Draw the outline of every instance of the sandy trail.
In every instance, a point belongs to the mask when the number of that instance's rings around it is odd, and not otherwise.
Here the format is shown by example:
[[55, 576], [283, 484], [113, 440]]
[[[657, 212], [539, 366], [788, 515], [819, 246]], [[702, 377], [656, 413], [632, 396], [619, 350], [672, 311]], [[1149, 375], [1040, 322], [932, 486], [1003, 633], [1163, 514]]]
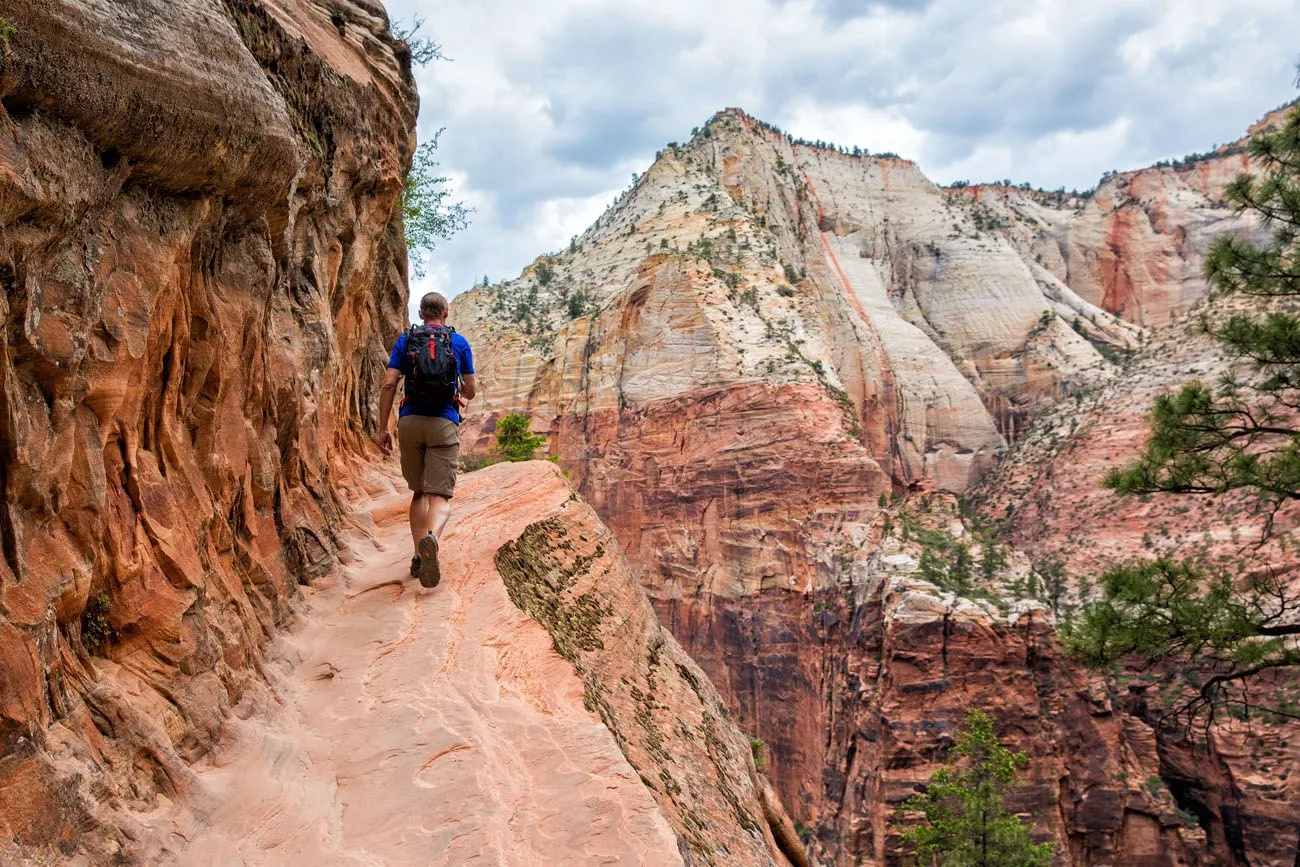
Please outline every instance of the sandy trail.
[[271, 671], [277, 701], [232, 725], [220, 752], [199, 773], [201, 785], [184, 810], [161, 811], [152, 824], [178, 863], [189, 865], [457, 865], [680, 864], [675, 835], [605, 727], [582, 706], [582, 685], [567, 662], [554, 653], [547, 632], [512, 605], [491, 559], [498, 548], [568, 499], [562, 486], [537, 486], [538, 474], [511, 467], [492, 467], [463, 478], [443, 547], [443, 583], [430, 591], [406, 576], [411, 551], [406, 522], [407, 495], [390, 487], [359, 507], [373, 519], [373, 537], [358, 533], [353, 545], [356, 560], [311, 595], [308, 608], [271, 654], [283, 661]]

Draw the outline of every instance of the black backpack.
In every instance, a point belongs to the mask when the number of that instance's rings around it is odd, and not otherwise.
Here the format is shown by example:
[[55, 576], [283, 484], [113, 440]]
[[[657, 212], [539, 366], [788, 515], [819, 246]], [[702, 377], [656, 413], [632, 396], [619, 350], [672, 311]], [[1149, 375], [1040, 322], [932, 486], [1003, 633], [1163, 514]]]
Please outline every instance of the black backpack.
[[425, 406], [434, 406], [450, 403], [457, 391], [458, 365], [452, 346], [453, 327], [424, 325], [413, 327], [408, 331], [406, 345], [400, 369], [405, 379], [405, 395], [408, 402]]

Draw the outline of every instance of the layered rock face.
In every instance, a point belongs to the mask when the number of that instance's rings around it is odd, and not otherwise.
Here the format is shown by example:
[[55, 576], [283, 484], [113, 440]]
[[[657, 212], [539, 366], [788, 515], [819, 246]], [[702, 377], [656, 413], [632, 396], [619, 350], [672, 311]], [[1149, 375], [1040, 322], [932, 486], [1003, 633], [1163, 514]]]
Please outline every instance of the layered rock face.
[[[1222, 497], [1158, 495], [1118, 498], [1100, 485], [1107, 472], [1130, 461], [1143, 447], [1154, 397], [1193, 380], [1212, 383], [1230, 371], [1249, 376], [1248, 368], [1225, 357], [1213, 340], [1179, 322], [1155, 331], [1128, 365], [1124, 376], [1045, 413], [973, 493], [982, 511], [1005, 525], [1014, 544], [1042, 566], [1058, 564], [1078, 580], [1064, 588], [1068, 603], [1087, 593], [1086, 582], [1122, 562], [1164, 556], [1215, 565], [1239, 574], [1266, 570], [1278, 575], [1296, 575], [1297, 509], [1289, 504], [1277, 512], [1264, 542], [1268, 510], [1249, 495]], [[1290, 864], [1300, 846], [1300, 743], [1294, 726], [1254, 718], [1246, 722], [1228, 718], [1206, 728], [1194, 746], [1176, 729], [1163, 730], [1157, 744], [1162, 773], [1186, 809], [1204, 818], [1214, 853], [1223, 863]], [[1136, 718], [1156, 720], [1164, 710], [1154, 688], [1134, 689], [1121, 704]], [[1296, 688], [1295, 675], [1266, 673], [1255, 680], [1255, 696], [1266, 701], [1283, 687]], [[1242, 308], [1223, 301], [1210, 314], [1225, 316]]]
[[0, 512], [0, 836], [32, 852], [83, 849], [96, 864], [138, 853], [141, 833], [122, 806], [186, 792], [192, 761], [208, 751], [226, 713], [256, 674], [261, 644], [290, 614], [298, 583], [331, 568], [340, 513], [332, 482], [370, 422], [385, 340], [404, 321], [404, 253], [396, 207], [411, 149], [416, 100], [408, 69], [375, 0], [170, 0], [139, 3], [13, 0], [2, 13], [16, 28], [0, 76]]
[[1083, 301], [1043, 268], [1030, 268], [1009, 240], [981, 229], [959, 200], [926, 181], [912, 164], [893, 159], [861, 159], [796, 145], [738, 112], [727, 112], [684, 148], [671, 147], [620, 202], [564, 253], [541, 259], [517, 281], [457, 297], [452, 322], [476, 344], [485, 394], [461, 430], [467, 450], [486, 449], [495, 420], [503, 411], [528, 411], [633, 558], [646, 567], [646, 583], [655, 600], [746, 599], [766, 589], [803, 593], [837, 584], [840, 561], [862, 549], [882, 495], [892, 490], [964, 490], [988, 468], [1028, 412], [1070, 388], [1110, 377], [1110, 365], [1066, 322], [1082, 315], [1097, 323], [1096, 339], [1126, 344], [1136, 332]]
[[1209, 291], [1201, 272], [1205, 255], [1216, 238], [1229, 231], [1262, 236], [1263, 230], [1250, 218], [1226, 209], [1223, 195], [1228, 184], [1251, 167], [1246, 145], [1250, 134], [1281, 124], [1289, 105], [1268, 114], [1250, 129], [1247, 137], [1203, 154], [1145, 169], [1108, 174], [1092, 193], [1081, 196], [991, 185], [970, 186], [958, 192], [987, 224], [992, 224], [1015, 244], [1030, 266], [1044, 268], [1084, 299], [1128, 321], [1146, 327], [1161, 327], [1192, 309]]
[[[1206, 857], [1276, 860], [1278, 849], [1229, 843], [1242, 798], [1206, 775], [1193, 782], [1138, 712], [1058, 659], [1045, 620], [967, 612], [954, 600], [922, 605], [876, 568], [887, 531], [887, 495], [968, 490], [1023, 433], [1027, 416], [1112, 386], [1122, 372], [1111, 360], [1138, 349], [1144, 336], [1128, 319], [1150, 323], [1188, 308], [1204, 289], [1192, 276], [1214, 227], [1241, 226], [1214, 198], [1240, 158], [1231, 152], [1188, 169], [1154, 169], [1125, 180], [1137, 202], [1074, 201], [1003, 188], [941, 190], [903, 159], [858, 157], [796, 144], [738, 112], [723, 112], [685, 147], [671, 146], [613, 207], [562, 253], [539, 258], [518, 280], [459, 296], [452, 322], [474, 342], [484, 396], [461, 431], [468, 450], [487, 449], [495, 420], [504, 412], [526, 412], [635, 562], [659, 616], [710, 675], [741, 724], [771, 744], [776, 788], [813, 839], [812, 850], [834, 863], [894, 863], [894, 805], [931, 772], [970, 703], [993, 708], [1014, 740], [1034, 757], [1035, 789], [1023, 804], [1068, 863], [1193, 864]], [[1143, 244], [1106, 245], [1096, 239], [1114, 210], [1158, 207], [1164, 212]], [[1178, 267], [1149, 268], [1152, 251], [1172, 244], [1182, 213], [1197, 227]], [[1213, 809], [1179, 814], [1162, 774], [1175, 781], [1183, 807], [1192, 788], [1218, 792]], [[1110, 288], [1119, 272], [1130, 276], [1123, 292]], [[1140, 418], [1137, 395], [1122, 410]]]
[[[1201, 274], [1204, 253], [1217, 235], [1231, 231], [1265, 242], [1265, 231], [1252, 221], [1222, 211], [1224, 186], [1249, 166], [1244, 139], [1196, 159], [1106, 178], [1092, 199], [1065, 217], [1053, 195], [997, 190], [996, 205], [979, 189], [968, 192], [994, 209], [1018, 209], [1037, 215], [1046, 229], [1015, 226], [1011, 237], [1029, 254], [1039, 256], [1083, 295], [1134, 320], [1153, 325], [1117, 379], [1077, 393], [1044, 413], [973, 493], [983, 513], [1004, 523], [1014, 544], [1042, 566], [1058, 565], [1079, 581], [1064, 588], [1069, 602], [1087, 593], [1087, 583], [1118, 563], [1157, 556], [1188, 558], [1243, 574], [1258, 570], [1295, 577], [1296, 509], [1288, 504], [1278, 511], [1267, 534], [1268, 512], [1252, 497], [1151, 496], [1118, 498], [1099, 484], [1107, 472], [1130, 461], [1143, 448], [1154, 398], [1194, 380], [1215, 384], [1225, 373], [1250, 378], [1252, 367], [1230, 358], [1193, 323], [1202, 313], [1215, 318], [1255, 310], [1247, 300], [1227, 298], [1197, 309], [1207, 290]], [[1291, 864], [1300, 846], [1300, 788], [1294, 727], [1261, 720], [1220, 719], [1193, 747], [1177, 729], [1162, 731], [1157, 743], [1162, 774], [1184, 807], [1199, 817], [1209, 832], [1210, 851], [1223, 863]], [[1129, 694], [1122, 705], [1135, 717], [1155, 721], [1163, 711], [1150, 687]], [[1295, 686], [1295, 676], [1266, 674], [1257, 680], [1256, 692], [1264, 697]], [[1250, 132], [1279, 124], [1289, 107], [1267, 115]]]
[[862, 159], [791, 143], [734, 110], [721, 114], [687, 146], [667, 150], [626, 196], [565, 252], [541, 259], [518, 280], [459, 296], [453, 317], [486, 348], [483, 376], [494, 385], [475, 421], [506, 408], [528, 407], [543, 422], [613, 409], [655, 413], [661, 400], [704, 390], [790, 383], [815, 386], [845, 411], [846, 430], [898, 484], [962, 491], [988, 466], [1026, 413], [1074, 386], [1108, 375], [1102, 356], [1067, 324], [1080, 315], [1097, 322], [1096, 340], [1127, 346], [1137, 332], [1079, 298], [1043, 267], [1029, 265], [1009, 239], [982, 227], [981, 212], [926, 180], [913, 164], [898, 159]]
[[[556, 653], [570, 662], [582, 681], [583, 705], [596, 712], [676, 831], [686, 864], [766, 864], [807, 866], [809, 862], [791, 819], [756, 764], [766, 757], [734, 724], [719, 695], [700, 668], [660, 624], [618, 543], [589, 506], [577, 499], [554, 467], [538, 462], [519, 468], [501, 467], [484, 470], [480, 486], [492, 492], [502, 508], [537, 519], [495, 553], [494, 562], [512, 602], [548, 630]], [[531, 510], [519, 504], [537, 496], [540, 491], [553, 500], [548, 509]]]

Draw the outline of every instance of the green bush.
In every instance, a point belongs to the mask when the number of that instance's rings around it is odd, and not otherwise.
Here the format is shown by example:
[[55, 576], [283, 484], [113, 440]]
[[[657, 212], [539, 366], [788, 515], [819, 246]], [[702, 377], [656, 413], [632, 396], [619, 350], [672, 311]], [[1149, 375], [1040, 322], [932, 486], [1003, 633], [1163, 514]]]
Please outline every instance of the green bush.
[[520, 413], [510, 413], [499, 419], [496, 426], [496, 442], [495, 451], [508, 462], [520, 462], [534, 459], [536, 451], [546, 443], [546, 437], [531, 432], [531, 421], [528, 416]]
[[750, 736], [749, 740], [756, 770], [761, 773], [767, 768], [766, 745], [764, 741], [760, 738]]
[[491, 454], [479, 452], [465, 452], [460, 454], [460, 471], [463, 473], [469, 473], [496, 463], [497, 461]]
[[535, 272], [539, 283], [544, 286], [550, 283], [553, 277], [553, 272], [547, 260], [541, 260], [536, 267]]
[[422, 67], [435, 60], [449, 60], [442, 53], [442, 46], [428, 38], [418, 36], [424, 24], [424, 19], [417, 16], [412, 19], [410, 25], [397, 21], [392, 21], [391, 32], [394, 38], [407, 44], [412, 63]]
[[0, 18], [0, 71], [10, 61], [11, 57], [9, 42], [18, 33], [18, 28], [12, 23], [4, 18]]
[[593, 311], [595, 306], [592, 298], [588, 296], [586, 292], [581, 290], [571, 294], [567, 300], [567, 311], [570, 319], [577, 319]]
[[81, 620], [81, 636], [83, 645], [92, 655], [107, 643], [117, 638], [117, 634], [108, 620], [108, 613], [110, 609], [110, 597], [102, 591], [89, 600], [83, 612]]

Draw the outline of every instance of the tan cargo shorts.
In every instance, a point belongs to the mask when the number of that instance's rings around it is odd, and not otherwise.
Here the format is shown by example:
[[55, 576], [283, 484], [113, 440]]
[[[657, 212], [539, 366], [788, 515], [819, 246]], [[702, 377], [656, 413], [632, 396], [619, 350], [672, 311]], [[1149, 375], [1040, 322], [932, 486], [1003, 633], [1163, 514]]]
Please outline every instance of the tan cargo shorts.
[[398, 439], [402, 472], [411, 491], [443, 496], [449, 499], [453, 496], [456, 484], [459, 455], [459, 430], [457, 424], [445, 418], [413, 415], [398, 418]]

